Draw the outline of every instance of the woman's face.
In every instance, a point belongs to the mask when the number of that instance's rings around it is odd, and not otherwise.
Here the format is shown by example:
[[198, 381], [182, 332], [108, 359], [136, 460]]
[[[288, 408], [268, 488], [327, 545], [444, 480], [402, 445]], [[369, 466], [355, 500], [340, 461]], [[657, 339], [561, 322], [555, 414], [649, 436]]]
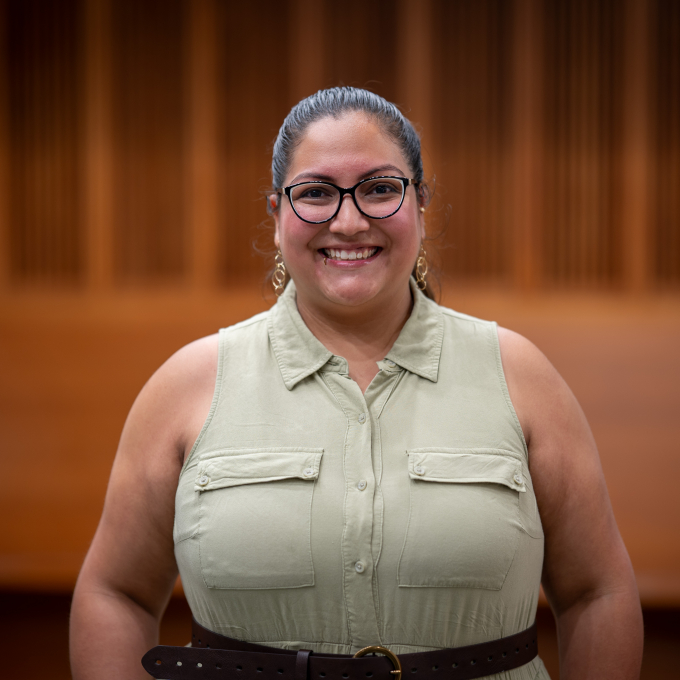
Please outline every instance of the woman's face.
[[[405, 294], [409, 276], [416, 260], [424, 233], [423, 222], [415, 186], [408, 186], [403, 203], [397, 214], [384, 219], [371, 219], [359, 213], [350, 195], [344, 195], [338, 215], [330, 221], [322, 224], [310, 224], [296, 217], [288, 198], [281, 198], [281, 208], [275, 215], [275, 243], [281, 250], [285, 264], [296, 285], [298, 297], [306, 303], [328, 308], [337, 305], [357, 307], [369, 303], [387, 302]], [[385, 134], [371, 118], [361, 113], [349, 113], [338, 119], [328, 117], [311, 124], [295, 151], [285, 185], [314, 180], [326, 181], [347, 188], [366, 178], [384, 175], [411, 177], [411, 171], [398, 145]], [[353, 253], [360, 254], [361, 259], [341, 259]]]

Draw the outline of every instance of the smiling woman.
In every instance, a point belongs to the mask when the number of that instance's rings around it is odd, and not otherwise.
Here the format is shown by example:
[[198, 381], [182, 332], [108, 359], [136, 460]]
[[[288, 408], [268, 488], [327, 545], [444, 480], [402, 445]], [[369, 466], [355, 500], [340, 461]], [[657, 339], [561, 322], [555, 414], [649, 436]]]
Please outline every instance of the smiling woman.
[[[365, 90], [337, 88], [319, 92], [296, 105], [282, 125], [274, 149], [269, 209], [275, 220], [276, 268], [273, 281], [279, 299], [270, 311], [186, 346], [159, 369], [139, 395], [125, 424], [101, 522], [77, 584], [72, 613], [72, 659], [74, 680], [101, 676], [146, 677], [143, 668], [156, 678], [203, 678], [236, 669], [247, 680], [293, 675], [299, 680], [375, 677], [386, 680], [403, 665], [430, 680], [441, 670], [454, 679], [545, 680], [549, 677], [537, 652], [535, 618], [541, 580], [559, 624], [562, 680], [632, 680], [638, 676], [641, 651], [641, 618], [633, 572], [615, 524], [592, 436], [573, 395], [543, 355], [525, 339], [494, 324], [438, 306], [428, 292], [423, 244], [428, 199], [417, 133], [395, 106]], [[193, 649], [152, 647], [178, 568], [194, 618]]]

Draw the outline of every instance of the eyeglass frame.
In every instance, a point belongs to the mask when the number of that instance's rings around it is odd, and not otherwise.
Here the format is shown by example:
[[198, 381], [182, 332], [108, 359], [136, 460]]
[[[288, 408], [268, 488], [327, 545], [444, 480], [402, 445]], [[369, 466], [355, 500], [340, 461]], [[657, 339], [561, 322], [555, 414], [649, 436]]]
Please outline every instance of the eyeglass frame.
[[[342, 206], [344, 196], [348, 194], [351, 196], [356, 208], [361, 214], [370, 219], [385, 219], [394, 215], [399, 211], [403, 204], [405, 197], [407, 187], [411, 185], [416, 187], [422, 184], [422, 181], [399, 176], [374, 176], [362, 180], [350, 188], [344, 188], [327, 181], [317, 180], [296, 183], [283, 188], [275, 193], [279, 195], [284, 195], [288, 197], [291, 207], [298, 218], [310, 224], [323, 224], [330, 221], [336, 217]], [[321, 184], [331, 186], [339, 191], [339, 198], [336, 210], [332, 216], [324, 220], [318, 221], [312, 221], [302, 217], [297, 211], [290, 195], [293, 188], [306, 184]], [[356, 199], [355, 191], [361, 184], [377, 179], [396, 179], [401, 181], [403, 189], [401, 199], [398, 207], [390, 214], [379, 217], [375, 217], [368, 214], [361, 209]]]

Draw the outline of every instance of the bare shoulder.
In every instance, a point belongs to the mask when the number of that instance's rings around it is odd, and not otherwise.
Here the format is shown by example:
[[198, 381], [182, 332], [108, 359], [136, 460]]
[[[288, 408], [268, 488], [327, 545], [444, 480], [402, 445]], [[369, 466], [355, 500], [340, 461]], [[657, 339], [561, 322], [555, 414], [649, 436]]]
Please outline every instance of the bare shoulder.
[[570, 409], [578, 408], [572, 393], [558, 372], [544, 354], [531, 342], [520, 334], [505, 328], [499, 327], [498, 332], [502, 363], [509, 392], [528, 444], [543, 427], [554, 425], [553, 419], [566, 408]]
[[130, 412], [124, 430], [121, 444], [134, 442], [134, 449], [144, 447], [146, 451], [156, 450], [171, 451], [183, 461], [185, 452], [190, 448], [196, 438], [209, 411], [215, 386], [218, 358], [218, 335], [214, 334], [189, 343], [174, 354], [152, 375], [139, 394]]

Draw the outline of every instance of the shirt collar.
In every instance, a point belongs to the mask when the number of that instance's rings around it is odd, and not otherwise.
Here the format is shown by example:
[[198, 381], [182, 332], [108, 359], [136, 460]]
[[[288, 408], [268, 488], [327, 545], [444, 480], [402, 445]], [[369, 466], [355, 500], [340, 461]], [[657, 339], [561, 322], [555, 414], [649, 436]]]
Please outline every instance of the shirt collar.
[[[312, 333], [305, 324], [297, 309], [295, 284], [290, 280], [285, 290], [272, 309], [268, 321], [268, 334], [287, 390], [292, 390], [297, 383], [317, 371], [334, 356]], [[411, 314], [386, 358], [409, 371], [433, 382], [437, 381], [443, 337], [443, 316], [437, 304], [425, 296], [412, 278], [410, 284], [414, 302]]]

